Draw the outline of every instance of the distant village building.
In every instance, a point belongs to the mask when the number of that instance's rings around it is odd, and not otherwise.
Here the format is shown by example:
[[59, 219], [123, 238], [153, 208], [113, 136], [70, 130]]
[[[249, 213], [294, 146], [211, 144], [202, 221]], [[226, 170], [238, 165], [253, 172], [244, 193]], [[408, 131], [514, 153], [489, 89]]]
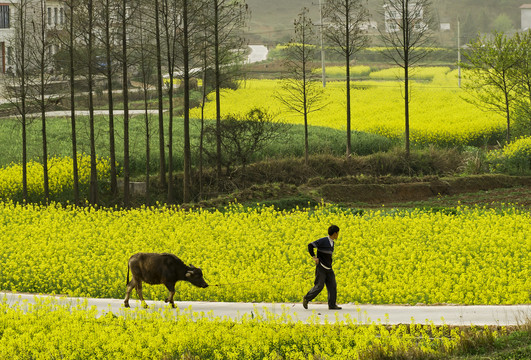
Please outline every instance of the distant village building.
[[440, 25], [440, 30], [443, 31], [447, 31], [451, 30], [451, 24], [448, 22], [441, 22]]
[[[20, 0], [9, 0], [4, 3], [0, 3], [0, 74], [14, 71], [15, 61], [14, 57], [15, 51], [15, 38], [17, 9], [20, 4]], [[45, 20], [48, 30], [55, 29], [64, 25], [66, 20], [64, 6], [62, 0], [47, 0], [45, 4], [46, 14]], [[28, 7], [34, 14], [40, 5], [40, 1], [33, 0], [28, 3]], [[48, 50], [53, 56], [59, 49], [57, 45], [50, 44]]]
[[520, 6], [521, 14], [521, 28], [522, 30], [526, 30], [531, 28], [531, 4], [524, 4]]
[[14, 60], [13, 57], [13, 45], [15, 34], [12, 24], [13, 24], [13, 18], [15, 14], [14, 9], [13, 2], [19, 2], [17, 1], [13, 1], [9, 3], [0, 4], [0, 73], [5, 73], [8, 68], [13, 65]]
[[[401, 7], [393, 5], [395, 0], [390, 0], [390, 2], [383, 5], [384, 9], [384, 13], [385, 29], [388, 33], [396, 32], [400, 30], [400, 25], [399, 25], [402, 21], [402, 13], [397, 10]], [[410, 2], [408, 5], [409, 14], [410, 18], [414, 21], [414, 30], [421, 31], [426, 29], [427, 25], [423, 20], [424, 18], [424, 9], [416, 2]]]
[[377, 22], [372, 20], [368, 20], [370, 21], [363, 22], [359, 25], [360, 29], [366, 31], [377, 30]]

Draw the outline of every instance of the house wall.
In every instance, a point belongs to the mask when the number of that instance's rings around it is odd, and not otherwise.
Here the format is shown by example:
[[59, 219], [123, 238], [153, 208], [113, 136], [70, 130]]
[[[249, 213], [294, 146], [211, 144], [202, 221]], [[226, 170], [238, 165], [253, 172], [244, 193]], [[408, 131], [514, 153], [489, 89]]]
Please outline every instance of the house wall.
[[531, 9], [527, 8], [522, 8], [521, 11], [521, 29], [523, 30], [531, 28]]

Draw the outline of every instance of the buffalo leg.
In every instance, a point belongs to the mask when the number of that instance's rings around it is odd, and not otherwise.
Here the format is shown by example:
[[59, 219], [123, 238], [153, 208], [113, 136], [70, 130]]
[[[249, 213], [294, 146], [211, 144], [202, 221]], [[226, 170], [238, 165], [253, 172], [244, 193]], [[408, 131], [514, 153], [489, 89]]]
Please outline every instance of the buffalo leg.
[[124, 305], [127, 309], [128, 308], [130, 307], [129, 303], [130, 295], [131, 291], [136, 287], [135, 280], [136, 279], [133, 279], [127, 284], [126, 289], [126, 296], [124, 301]]
[[171, 304], [172, 308], [175, 308], [174, 300], [173, 299], [175, 292], [175, 284], [165, 284], [169, 292], [169, 294], [168, 298], [165, 299], [166, 304], [167, 303], [169, 302]]
[[137, 284], [136, 288], [138, 295], [143, 307], [146, 308], [148, 308], [148, 306], [143, 297], [142, 292], [142, 283], [140, 280]]

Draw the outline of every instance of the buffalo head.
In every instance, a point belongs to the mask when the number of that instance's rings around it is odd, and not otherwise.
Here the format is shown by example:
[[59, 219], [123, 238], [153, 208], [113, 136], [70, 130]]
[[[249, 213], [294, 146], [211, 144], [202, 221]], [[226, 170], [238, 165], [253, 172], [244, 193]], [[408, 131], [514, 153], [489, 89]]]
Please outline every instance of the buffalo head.
[[186, 272], [186, 280], [190, 282], [192, 284], [198, 287], [204, 288], [208, 287], [208, 285], [204, 279], [203, 276], [202, 270], [199, 268], [197, 268], [192, 265], [190, 265], [190, 269]]

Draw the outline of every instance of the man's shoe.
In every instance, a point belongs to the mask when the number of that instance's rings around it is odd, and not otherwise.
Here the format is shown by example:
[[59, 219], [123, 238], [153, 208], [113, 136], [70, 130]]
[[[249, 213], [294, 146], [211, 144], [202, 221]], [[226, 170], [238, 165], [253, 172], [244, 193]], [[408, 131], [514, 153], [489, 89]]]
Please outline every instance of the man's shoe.
[[308, 309], [308, 301], [305, 296], [304, 298], [303, 296], [302, 306], [303, 304], [304, 309]]
[[332, 306], [331, 307], [330, 305], [329, 310], [341, 310], [342, 308], [336, 305]]

